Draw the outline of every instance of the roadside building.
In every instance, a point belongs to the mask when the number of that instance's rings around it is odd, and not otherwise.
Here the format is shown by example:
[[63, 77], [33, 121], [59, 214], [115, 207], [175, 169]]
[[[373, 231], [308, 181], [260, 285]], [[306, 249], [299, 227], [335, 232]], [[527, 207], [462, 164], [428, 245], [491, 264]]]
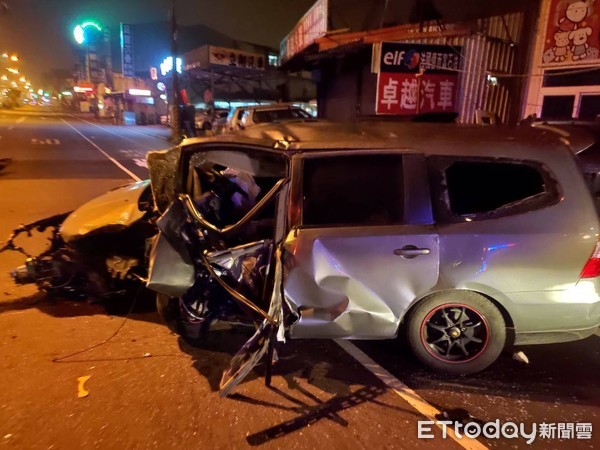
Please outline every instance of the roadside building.
[[124, 125], [142, 125], [159, 123], [159, 116], [155, 107], [157, 93], [146, 80], [140, 78], [130, 77], [126, 77], [121, 74], [115, 73], [113, 76], [113, 83], [114, 89], [107, 88], [101, 85], [99, 95], [99, 103], [102, 107], [102, 116], [112, 118], [115, 124]]
[[523, 116], [535, 115], [547, 119], [568, 119], [591, 120], [600, 115], [600, 1], [558, 0], [541, 0], [535, 45], [532, 55], [528, 86], [527, 99], [523, 109]]
[[536, 1], [526, 2], [508, 1], [485, 8], [466, 1], [446, 2], [424, 1], [411, 8], [406, 6], [407, 2], [354, 2], [347, 0], [318, 0], [281, 43], [282, 67], [291, 72], [305, 70], [310, 71], [317, 86], [318, 117], [342, 121], [351, 121], [361, 118], [379, 116], [407, 116], [456, 113], [462, 123], [488, 122], [511, 123], [520, 119], [522, 102], [525, 95], [525, 74], [537, 7]]
[[184, 72], [190, 97], [201, 99], [204, 104], [228, 107], [236, 103], [257, 103], [273, 101], [300, 101], [307, 102], [315, 98], [316, 93], [309, 74], [289, 75], [279, 70], [279, 56], [277, 51], [265, 47], [246, 44], [237, 48], [229, 48], [211, 45], [206, 45], [193, 50], [184, 55]]

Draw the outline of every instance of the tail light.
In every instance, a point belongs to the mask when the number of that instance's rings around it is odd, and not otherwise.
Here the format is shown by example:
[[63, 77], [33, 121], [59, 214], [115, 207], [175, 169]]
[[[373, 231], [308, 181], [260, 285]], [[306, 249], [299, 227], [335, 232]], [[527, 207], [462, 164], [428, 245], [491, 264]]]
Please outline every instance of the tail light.
[[592, 278], [600, 276], [600, 242], [597, 242], [594, 251], [584, 267], [581, 273], [580, 278]]

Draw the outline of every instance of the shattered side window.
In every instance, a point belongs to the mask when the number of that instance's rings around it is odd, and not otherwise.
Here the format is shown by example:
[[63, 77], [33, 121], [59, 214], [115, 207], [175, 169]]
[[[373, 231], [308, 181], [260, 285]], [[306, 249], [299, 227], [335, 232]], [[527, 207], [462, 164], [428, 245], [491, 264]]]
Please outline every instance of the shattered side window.
[[555, 186], [539, 167], [519, 162], [456, 161], [448, 165], [443, 174], [443, 185], [446, 189], [443, 197], [452, 215], [465, 216], [478, 216], [482, 217], [512, 214], [539, 208], [550, 204], [559, 199]]
[[[189, 161], [186, 191], [190, 195], [196, 206], [212, 224], [221, 227], [234, 224], [247, 214], [286, 174], [286, 162], [280, 157], [273, 155], [261, 153], [257, 151], [252, 156], [246, 152], [219, 150], [218, 151], [200, 152], [194, 154]], [[274, 205], [269, 205], [255, 220], [274, 218]]]
[[403, 199], [404, 185], [401, 155], [371, 154], [308, 158], [304, 161], [303, 184], [303, 225], [312, 226], [335, 225], [388, 225], [401, 223], [403, 218]]

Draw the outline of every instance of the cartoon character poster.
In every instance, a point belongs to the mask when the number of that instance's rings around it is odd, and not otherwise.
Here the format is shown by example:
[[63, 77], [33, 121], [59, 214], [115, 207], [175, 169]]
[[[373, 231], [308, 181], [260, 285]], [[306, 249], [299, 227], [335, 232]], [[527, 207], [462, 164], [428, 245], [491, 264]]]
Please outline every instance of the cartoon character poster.
[[600, 57], [600, 0], [552, 0], [551, 2], [543, 58], [543, 64], [568, 64], [599, 61]]

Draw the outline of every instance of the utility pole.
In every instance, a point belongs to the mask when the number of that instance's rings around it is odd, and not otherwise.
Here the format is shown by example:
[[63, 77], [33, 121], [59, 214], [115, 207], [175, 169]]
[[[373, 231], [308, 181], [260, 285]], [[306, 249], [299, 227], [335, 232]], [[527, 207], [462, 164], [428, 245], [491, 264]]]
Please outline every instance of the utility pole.
[[[545, 32], [545, 30], [538, 30], [537, 28], [540, 11], [541, 0], [531, 0], [522, 3], [523, 23], [523, 32], [518, 42], [514, 44], [515, 48], [514, 73], [519, 74], [525, 74], [529, 72], [530, 64], [538, 63], [530, 61], [530, 55], [534, 54], [533, 50], [535, 43], [536, 33]], [[524, 101], [527, 97], [528, 77], [520, 76], [508, 78], [507, 83], [509, 89], [510, 99], [507, 122], [510, 125], [518, 123], [522, 119], [523, 105]]]
[[172, 88], [173, 92], [172, 97], [172, 113], [171, 128], [172, 130], [171, 139], [177, 145], [182, 139], [180, 109], [180, 101], [179, 84], [177, 68], [177, 37], [176, 4], [176, 0], [171, 0], [171, 32], [172, 36], [171, 45], [171, 50], [173, 65], [172, 72]]

